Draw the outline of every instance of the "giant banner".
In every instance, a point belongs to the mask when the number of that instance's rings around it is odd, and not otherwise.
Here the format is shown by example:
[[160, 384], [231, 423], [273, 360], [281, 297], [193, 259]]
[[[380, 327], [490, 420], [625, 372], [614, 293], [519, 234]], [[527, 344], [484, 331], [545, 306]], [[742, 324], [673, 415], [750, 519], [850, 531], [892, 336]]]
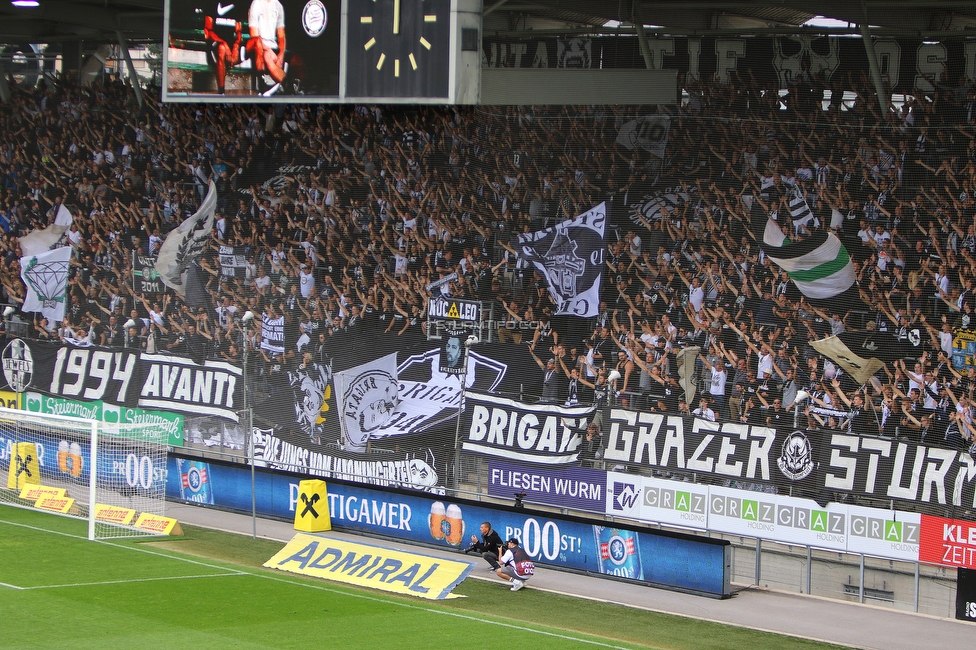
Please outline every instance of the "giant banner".
[[778, 431], [774, 428], [727, 422], [722, 423], [659, 413], [612, 409], [605, 439], [604, 458], [608, 465], [643, 467], [667, 471], [687, 472], [723, 480], [796, 485], [811, 489], [818, 489], [818, 460], [811, 435], [801, 431]]
[[487, 394], [469, 392], [465, 397], [465, 406], [460, 423], [461, 449], [493, 457], [553, 465], [576, 463], [583, 431], [596, 410], [593, 405], [567, 407], [550, 404], [528, 404]]
[[461, 372], [445, 371], [442, 347], [435, 342], [406, 340], [398, 335], [373, 335], [367, 353], [358, 341], [333, 337], [329, 355], [290, 371], [286, 369], [270, 374], [268, 399], [256, 400], [255, 417], [258, 426], [292, 447], [302, 458], [338, 457], [336, 451], [366, 461], [362, 467], [375, 468], [372, 462], [387, 458], [394, 460], [419, 459], [428, 466], [441, 487], [451, 474], [462, 391], [468, 400], [473, 394], [517, 396], [521, 392], [538, 396], [543, 377], [523, 347], [497, 344], [480, 344], [470, 348]]
[[833, 432], [780, 429], [726, 422], [720, 423], [655, 413], [612, 409], [605, 439], [604, 458], [608, 465], [688, 473], [731, 484], [763, 484], [774, 490], [800, 489], [819, 502], [834, 501], [839, 494], [886, 500], [972, 508], [976, 505], [976, 461], [967, 450], [946, 448], [906, 441]]
[[[667, 36], [647, 40], [654, 69], [678, 70], [678, 79], [755, 80], [764, 86], [774, 84], [781, 89], [800, 86], [817, 76], [827, 82], [862, 74], [869, 66], [862, 39], [843, 36], [785, 35], [770, 37], [689, 37]], [[600, 68], [645, 68], [646, 62], [636, 38], [612, 36], [563, 40], [556, 37], [529, 36], [524, 38], [485, 37], [482, 46], [482, 62], [485, 67], [529, 68], [590, 67], [592, 59], [588, 52], [600, 52]], [[972, 64], [976, 57], [976, 44], [964, 40], [935, 42], [912, 39], [874, 39], [874, 49], [883, 68], [886, 85], [895, 93], [930, 92], [941, 75], [954, 81], [964, 75], [975, 81]], [[821, 101], [811, 93], [810, 101]]]
[[138, 407], [181, 413], [216, 416], [236, 422], [243, 403], [242, 369], [230, 363], [210, 360], [198, 364], [187, 358], [169, 355], [148, 354], [110, 348], [66, 346], [62, 344], [14, 339], [5, 346], [0, 356], [4, 385], [14, 392], [33, 391], [70, 400], [99, 401], [117, 406]]

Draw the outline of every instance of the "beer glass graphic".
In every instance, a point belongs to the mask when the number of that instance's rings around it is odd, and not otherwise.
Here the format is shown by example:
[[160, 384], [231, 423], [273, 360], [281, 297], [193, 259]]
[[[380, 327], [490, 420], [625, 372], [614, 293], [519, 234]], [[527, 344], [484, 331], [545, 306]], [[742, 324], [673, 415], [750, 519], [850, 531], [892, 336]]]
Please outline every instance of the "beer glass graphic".
[[444, 504], [436, 500], [431, 506], [431, 511], [429, 517], [429, 523], [430, 533], [433, 539], [438, 540], [443, 540], [447, 537], [446, 530], [446, 513]]
[[460, 546], [463, 537], [464, 527], [461, 510], [457, 505], [451, 504], [446, 508], [446, 522], [448, 526], [447, 535], [447, 542], [453, 546]]

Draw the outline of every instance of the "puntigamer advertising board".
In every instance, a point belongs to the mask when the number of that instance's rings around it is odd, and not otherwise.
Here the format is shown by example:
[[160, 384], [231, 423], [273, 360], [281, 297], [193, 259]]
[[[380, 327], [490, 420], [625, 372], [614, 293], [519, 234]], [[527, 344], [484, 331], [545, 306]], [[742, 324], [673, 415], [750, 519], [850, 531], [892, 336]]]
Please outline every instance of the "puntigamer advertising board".
[[[534, 562], [601, 574], [720, 597], [729, 596], [729, 545], [725, 541], [614, 524], [598, 525], [576, 518], [480, 504], [424, 493], [376, 489], [332, 480], [328, 486], [328, 504], [333, 526], [456, 550], [467, 548], [483, 521], [489, 521], [504, 538], [517, 537]], [[208, 504], [248, 512], [251, 507], [251, 473], [243, 467], [211, 462], [207, 466]], [[299, 477], [259, 469], [256, 475], [257, 512], [262, 515], [293, 519], [299, 500]], [[190, 500], [179, 469], [180, 458], [170, 456], [167, 489], [167, 498]]]

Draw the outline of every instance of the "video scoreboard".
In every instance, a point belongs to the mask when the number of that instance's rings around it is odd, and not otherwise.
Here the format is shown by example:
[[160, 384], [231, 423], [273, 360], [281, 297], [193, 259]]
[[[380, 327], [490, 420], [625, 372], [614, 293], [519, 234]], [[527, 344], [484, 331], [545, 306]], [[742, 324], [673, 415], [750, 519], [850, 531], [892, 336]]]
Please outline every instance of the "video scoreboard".
[[260, 102], [405, 103], [468, 103], [476, 100], [480, 78], [480, 4], [468, 0], [166, 0], [164, 22], [163, 101], [256, 103]]

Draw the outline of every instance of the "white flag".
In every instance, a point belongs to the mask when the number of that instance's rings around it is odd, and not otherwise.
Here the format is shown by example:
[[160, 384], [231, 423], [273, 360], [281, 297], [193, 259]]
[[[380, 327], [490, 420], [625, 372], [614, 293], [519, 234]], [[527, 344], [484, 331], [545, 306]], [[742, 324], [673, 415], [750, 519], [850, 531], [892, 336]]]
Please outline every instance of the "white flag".
[[19, 242], [22, 254], [26, 257], [34, 256], [50, 250], [60, 242], [65, 233], [71, 226], [73, 219], [67, 208], [62, 203], [58, 210], [54, 223], [46, 228], [34, 231], [19, 238]]
[[[426, 415], [422, 407], [422, 400], [417, 400], [409, 405], [402, 403], [400, 396], [396, 352], [333, 375], [342, 438], [346, 451], [363, 451], [369, 440], [404, 433], [393, 425], [394, 421], [416, 421], [415, 416]], [[393, 419], [397, 412], [406, 413], [405, 417]], [[412, 410], [411, 406], [421, 406]], [[430, 403], [434, 400], [423, 400]]]
[[666, 115], [651, 115], [638, 118], [625, 123], [619, 129], [616, 143], [630, 149], [641, 148], [660, 158], [664, 158], [668, 141], [670, 125], [670, 117]]
[[194, 215], [188, 218], [174, 230], [170, 232], [161, 247], [156, 263], [156, 269], [163, 283], [174, 290], [181, 296], [185, 296], [187, 270], [192, 262], [200, 257], [212, 232], [216, 205], [216, 188], [211, 180], [208, 192], [199, 209]]
[[64, 320], [69, 264], [72, 251], [70, 247], [62, 247], [36, 255], [21, 258], [21, 277], [27, 289], [23, 312], [40, 312], [52, 323]]

